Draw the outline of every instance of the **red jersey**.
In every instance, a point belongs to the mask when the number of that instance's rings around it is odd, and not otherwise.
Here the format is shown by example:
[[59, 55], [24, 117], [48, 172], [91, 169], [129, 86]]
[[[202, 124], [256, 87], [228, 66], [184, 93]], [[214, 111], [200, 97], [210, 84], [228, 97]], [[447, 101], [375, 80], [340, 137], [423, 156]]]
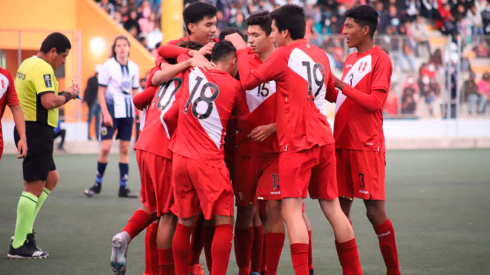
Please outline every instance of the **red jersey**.
[[[145, 96], [143, 93], [149, 92], [149, 89], [154, 89], [154, 95], [144, 112], [140, 128], [140, 135], [133, 149], [145, 151], [170, 159], [172, 158], [172, 153], [169, 148], [170, 139], [176, 127], [176, 123], [172, 118], [178, 110], [178, 104], [181, 93], [181, 89], [183, 82], [181, 73], [158, 87], [151, 86], [151, 79], [154, 73], [160, 69], [152, 70], [148, 78], [147, 87], [144, 92], [140, 95]], [[135, 96], [135, 101], [139, 99]]]
[[[226, 132], [226, 127], [235, 105], [238, 101], [241, 93], [243, 93], [239, 82], [234, 79], [231, 75], [225, 72], [217, 70], [204, 71], [198, 68], [193, 68], [187, 70], [184, 74], [184, 83], [180, 102], [178, 120], [178, 127], [175, 134], [172, 138], [170, 145], [170, 149], [175, 153], [189, 158], [202, 161], [209, 165], [220, 168], [225, 166], [224, 159], [224, 139]], [[237, 106], [239, 111], [244, 108]]]
[[381, 107], [373, 112], [365, 108], [344, 95], [340, 90], [336, 99], [336, 113], [334, 127], [334, 135], [336, 142], [336, 148], [342, 149], [361, 150], [368, 150], [385, 151], [385, 140], [383, 130], [383, 120], [382, 107], [386, 101], [387, 95], [390, 89], [392, 70], [392, 64], [388, 55], [382, 50], [376, 46], [363, 54], [353, 53], [348, 56], [345, 62], [342, 80], [347, 84], [344, 90], [349, 89], [354, 89], [361, 93], [370, 94], [374, 91], [382, 91], [384, 95]]
[[11, 75], [6, 69], [0, 68], [0, 147], [3, 147], [3, 138], [1, 120], [7, 105], [11, 108], [20, 104], [17, 95], [15, 88], [14, 82]]
[[[276, 114], [277, 134], [281, 151], [290, 151], [295, 152], [311, 148], [317, 145], [321, 146], [334, 143], [331, 129], [326, 116], [327, 112], [324, 98], [328, 89], [333, 89], [334, 81], [330, 71], [329, 61], [325, 53], [320, 49], [310, 44], [306, 40], [302, 39], [279, 48], [261, 65], [252, 71], [253, 77], [249, 74], [250, 69], [245, 62], [239, 62], [240, 70], [240, 80], [245, 89], [257, 86], [259, 81], [263, 83], [275, 79], [277, 92], [276, 99]], [[247, 50], [239, 50], [236, 54], [241, 55], [247, 54]]]
[[[280, 150], [277, 138], [277, 134], [275, 133], [270, 136], [265, 140], [261, 142], [255, 141], [247, 136], [253, 129], [259, 126], [271, 124], [276, 122], [276, 85], [275, 81], [269, 81], [251, 89], [245, 91], [245, 96], [249, 114], [245, 119], [238, 119], [238, 125], [239, 133], [237, 134], [236, 145], [238, 154], [248, 156], [255, 156], [259, 157], [264, 156], [269, 156], [277, 154]], [[249, 62], [251, 70], [255, 69], [263, 63], [256, 55], [250, 51], [248, 55], [241, 54], [239, 62]]]

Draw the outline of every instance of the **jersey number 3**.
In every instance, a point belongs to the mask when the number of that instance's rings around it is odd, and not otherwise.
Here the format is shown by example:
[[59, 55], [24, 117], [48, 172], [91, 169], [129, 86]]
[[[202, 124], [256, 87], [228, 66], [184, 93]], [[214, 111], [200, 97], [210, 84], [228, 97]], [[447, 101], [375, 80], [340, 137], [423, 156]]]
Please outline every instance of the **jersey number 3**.
[[[183, 111], [187, 114], [192, 100], [194, 97], [198, 89], [200, 88], [200, 96], [196, 98], [192, 104], [192, 112], [194, 116], [198, 119], [204, 119], [208, 118], [211, 114], [213, 110], [214, 106], [213, 102], [216, 100], [219, 94], [219, 89], [217, 85], [213, 83], [208, 82], [202, 85], [201, 86], [203, 78], [199, 76], [196, 77], [196, 82], [191, 92], [188, 100]], [[203, 104], [207, 104], [207, 107], [204, 112], [198, 112], [198, 106]], [[212, 92], [211, 96], [206, 96], [206, 89], [210, 89]]]

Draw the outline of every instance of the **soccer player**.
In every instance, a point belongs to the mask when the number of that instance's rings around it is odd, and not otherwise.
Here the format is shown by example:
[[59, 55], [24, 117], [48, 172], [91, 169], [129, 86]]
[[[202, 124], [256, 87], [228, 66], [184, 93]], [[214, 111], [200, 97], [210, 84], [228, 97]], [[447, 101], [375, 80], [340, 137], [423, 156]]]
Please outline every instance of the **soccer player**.
[[282, 214], [287, 226], [291, 249], [292, 262], [296, 275], [309, 275], [308, 262], [308, 230], [302, 215], [303, 200], [309, 190], [311, 198], [317, 198], [324, 213], [334, 231], [337, 250], [344, 274], [362, 274], [357, 248], [352, 226], [340, 207], [337, 194], [334, 142], [331, 130], [327, 121], [325, 100], [326, 90], [334, 88], [334, 81], [329, 68], [328, 58], [323, 51], [307, 42], [304, 38], [306, 26], [304, 10], [296, 5], [285, 5], [271, 13], [272, 21], [272, 37], [279, 48], [262, 64], [252, 71], [248, 62], [239, 62], [247, 58], [247, 50], [244, 42], [234, 44], [238, 51], [240, 80], [244, 89], [251, 89], [272, 80], [276, 81], [276, 128], [281, 152], [279, 158], [279, 172], [282, 202]]
[[[19, 200], [14, 238], [8, 254], [8, 258], [47, 258], [50, 254], [38, 248], [35, 240], [33, 227], [36, 217], [45, 201], [57, 184], [59, 177], [53, 157], [54, 134], [53, 130], [58, 124], [58, 108], [79, 95], [78, 86], [71, 86], [64, 92], [58, 94], [58, 83], [55, 76], [54, 71], [64, 64], [71, 48], [70, 42], [65, 35], [55, 32], [45, 38], [37, 55], [23, 61], [18, 70], [16, 77], [15, 84], [26, 123], [26, 136], [28, 151], [23, 163], [24, 191]], [[14, 138], [18, 147], [20, 140], [19, 132], [15, 131]]]
[[[147, 273], [152, 274], [157, 273], [165, 275], [173, 275], [173, 263], [171, 246], [174, 228], [174, 217], [169, 208], [172, 202], [171, 177], [171, 165], [172, 153], [168, 147], [169, 140], [176, 126], [175, 121], [169, 121], [174, 115], [169, 115], [178, 111], [178, 100], [181, 94], [180, 89], [183, 83], [181, 74], [171, 78], [171, 75], [162, 73], [160, 68], [156, 66], [151, 71], [144, 91], [133, 98], [136, 109], [143, 110], [143, 116], [140, 137], [134, 146], [141, 177], [141, 199], [143, 206], [134, 212], [132, 216], [121, 232], [115, 235], [112, 241], [112, 248], [111, 265], [115, 274], [124, 274], [127, 263], [126, 254], [130, 241], [148, 226], [146, 239], [145, 237], [145, 258], [149, 263], [146, 267]], [[194, 58], [179, 64], [184, 67], [205, 65], [202, 60]], [[151, 223], [160, 217], [160, 223]], [[156, 245], [159, 248], [151, 249]], [[153, 262], [158, 259], [157, 264]]]
[[98, 97], [102, 112], [103, 118], [100, 132], [101, 134], [101, 148], [97, 165], [97, 173], [95, 183], [91, 188], [85, 190], [84, 193], [88, 198], [100, 193], [104, 174], [106, 168], [114, 134], [117, 131], [116, 139], [119, 139], [119, 157], [120, 185], [118, 196], [128, 198], [138, 198], [127, 186], [129, 172], [129, 148], [133, 127], [134, 108], [132, 102], [132, 94], [137, 94], [139, 83], [139, 68], [137, 64], [129, 60], [130, 43], [127, 37], [123, 36], [119, 36], [115, 38], [112, 48], [112, 56], [109, 60], [105, 62], [100, 70], [98, 77], [99, 88]]
[[[248, 275], [260, 273], [262, 255], [263, 229], [260, 219], [257, 219], [256, 198], [257, 185], [261, 183], [268, 185], [277, 193], [279, 185], [273, 185], [278, 173], [278, 159], [279, 147], [275, 132], [276, 84], [274, 80], [245, 91], [246, 100], [250, 115], [246, 120], [239, 120], [238, 125], [239, 132], [237, 138], [234, 166], [238, 168], [233, 170], [233, 186], [236, 199], [237, 211], [237, 218], [235, 230], [235, 255], [240, 274]], [[263, 63], [273, 52], [275, 48], [270, 36], [271, 30], [271, 19], [268, 12], [262, 12], [251, 15], [247, 20], [249, 41], [251, 48], [247, 57], [243, 62], [248, 62], [252, 70]], [[277, 232], [279, 237], [273, 240], [281, 241], [280, 235], [282, 234], [284, 241], [284, 227], [279, 205], [276, 200], [270, 200], [267, 204], [269, 223], [269, 242]], [[271, 244], [268, 251], [270, 255], [278, 259], [277, 254], [282, 252], [282, 245]], [[257, 247], [253, 254], [253, 247]], [[255, 258], [252, 262], [251, 257]]]
[[215, 231], [211, 249], [212, 259], [211, 275], [226, 275], [231, 250], [233, 234], [233, 192], [229, 177], [229, 173], [224, 162], [223, 141], [226, 131], [226, 126], [233, 109], [237, 107], [241, 90], [240, 83], [233, 78], [236, 74], [237, 68], [235, 49], [232, 44], [226, 41], [221, 41], [215, 44], [212, 53], [212, 60], [216, 65], [216, 69], [206, 71], [196, 68], [184, 72], [184, 82], [180, 104], [177, 131], [170, 144], [170, 149], [174, 152], [172, 173], [174, 192], [174, 198], [179, 218], [173, 241], [173, 252], [176, 275], [188, 275], [189, 247], [189, 239], [194, 223], [195, 216], [202, 211], [206, 220], [214, 219]]
[[385, 204], [385, 156], [386, 152], [383, 129], [383, 108], [390, 90], [392, 71], [392, 64], [388, 55], [373, 43], [373, 38], [378, 20], [378, 13], [370, 6], [364, 5], [355, 7], [346, 12], [343, 34], [349, 48], [356, 48], [357, 52], [349, 55], [344, 64], [342, 80], [335, 78], [335, 85], [340, 91], [330, 91], [326, 98], [330, 101], [336, 102], [336, 112], [334, 128], [334, 135], [336, 142], [336, 149], [338, 190], [342, 209], [349, 218], [352, 204], [354, 198], [363, 199], [367, 210], [367, 216], [374, 228], [379, 240], [380, 249], [387, 268], [387, 274], [400, 274], [394, 228], [386, 213]]
[[[27, 153], [27, 148], [24, 116], [18, 98], [15, 88], [15, 85], [11, 75], [6, 69], [0, 68], [0, 119], [1, 119], [7, 106], [11, 109], [16, 127], [20, 137], [17, 145], [18, 149], [18, 153], [17, 158], [24, 158]], [[0, 122], [0, 161], [3, 153], [3, 138], [1, 121]]]

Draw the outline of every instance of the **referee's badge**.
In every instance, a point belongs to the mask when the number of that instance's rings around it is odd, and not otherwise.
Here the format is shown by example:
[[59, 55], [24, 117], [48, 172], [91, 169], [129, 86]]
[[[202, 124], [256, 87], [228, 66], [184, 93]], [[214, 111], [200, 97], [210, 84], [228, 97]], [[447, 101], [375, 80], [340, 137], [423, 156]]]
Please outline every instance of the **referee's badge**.
[[50, 74], [45, 74], [43, 75], [44, 77], [45, 86], [49, 88], [50, 87], [52, 87], [52, 83], [51, 76]]

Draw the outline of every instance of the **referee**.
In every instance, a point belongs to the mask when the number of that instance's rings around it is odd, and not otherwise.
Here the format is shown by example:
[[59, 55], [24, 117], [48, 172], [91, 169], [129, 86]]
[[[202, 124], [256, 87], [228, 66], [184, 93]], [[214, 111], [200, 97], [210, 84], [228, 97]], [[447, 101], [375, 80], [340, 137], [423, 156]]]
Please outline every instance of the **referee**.
[[[79, 92], [77, 86], [71, 86], [64, 92], [58, 93], [58, 83], [53, 71], [64, 64], [71, 48], [70, 42], [65, 35], [55, 32], [46, 37], [37, 55], [23, 61], [17, 72], [15, 82], [20, 103], [26, 122], [26, 133], [27, 145], [29, 149], [23, 163], [24, 192], [22, 192], [17, 208], [17, 217], [14, 238], [10, 246], [8, 258], [47, 258], [49, 254], [37, 247], [34, 237], [33, 224], [40, 209], [50, 193], [56, 185], [59, 179], [53, 157], [53, 149], [54, 139], [53, 130], [58, 124], [58, 108], [78, 96]], [[14, 138], [17, 146], [20, 139], [19, 135], [15, 129]]]
[[104, 63], [100, 69], [98, 76], [99, 89], [98, 93], [98, 97], [103, 117], [100, 133], [101, 135], [101, 150], [98, 158], [96, 179], [94, 185], [90, 188], [85, 190], [84, 193], [87, 197], [92, 197], [96, 194], [100, 193], [103, 179], [114, 134], [117, 132], [116, 139], [120, 139], [119, 146], [119, 158], [120, 184], [118, 196], [126, 198], [138, 198], [135, 194], [131, 192], [127, 185], [129, 170], [129, 147], [133, 129], [134, 115], [134, 108], [132, 102], [132, 95], [137, 93], [139, 85], [139, 67], [129, 59], [130, 44], [128, 38], [124, 36], [116, 37], [112, 47], [112, 57]]

